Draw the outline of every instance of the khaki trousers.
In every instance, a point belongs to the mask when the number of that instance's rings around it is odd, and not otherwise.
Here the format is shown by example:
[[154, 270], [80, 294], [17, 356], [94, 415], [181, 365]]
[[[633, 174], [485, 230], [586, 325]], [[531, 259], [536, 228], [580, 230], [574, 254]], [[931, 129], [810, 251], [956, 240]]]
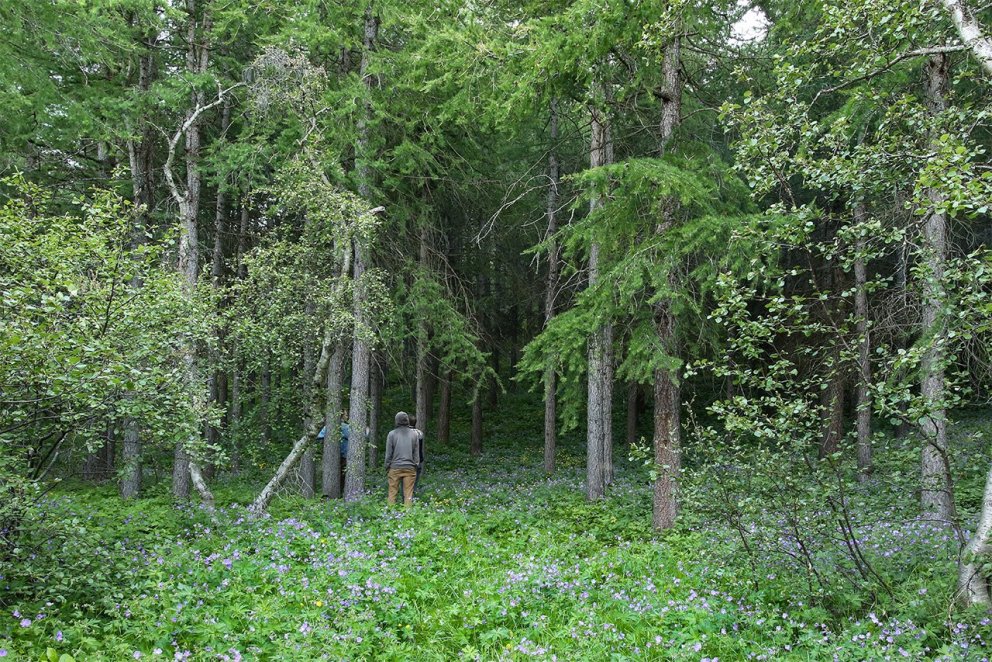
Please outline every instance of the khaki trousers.
[[412, 505], [413, 499], [414, 487], [416, 479], [416, 471], [412, 468], [406, 468], [402, 469], [390, 469], [388, 472], [388, 487], [387, 500], [388, 504], [395, 504], [397, 494], [400, 482], [403, 482], [404, 503], [408, 507]]

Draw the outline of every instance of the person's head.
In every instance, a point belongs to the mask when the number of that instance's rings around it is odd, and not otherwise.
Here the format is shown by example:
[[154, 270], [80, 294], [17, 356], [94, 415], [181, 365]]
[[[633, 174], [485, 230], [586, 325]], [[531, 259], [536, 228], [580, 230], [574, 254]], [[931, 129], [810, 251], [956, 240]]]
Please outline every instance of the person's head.
[[417, 423], [417, 418], [415, 414], [410, 414], [409, 417], [409, 426], [412, 427], [416, 427]]
[[400, 411], [395, 416], [395, 427], [410, 426], [410, 417], [406, 412]]
[[347, 422], [349, 419], [349, 413], [347, 409], [345, 409], [341, 411], [340, 416], [340, 420], [343, 422]]

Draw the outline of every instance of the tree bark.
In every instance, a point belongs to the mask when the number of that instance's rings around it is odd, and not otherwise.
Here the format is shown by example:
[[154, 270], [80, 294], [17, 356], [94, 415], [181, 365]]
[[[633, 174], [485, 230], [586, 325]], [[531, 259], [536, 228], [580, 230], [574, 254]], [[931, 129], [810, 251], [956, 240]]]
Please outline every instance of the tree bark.
[[371, 470], [378, 466], [377, 457], [377, 451], [379, 444], [379, 424], [382, 408], [382, 395], [385, 379], [385, 360], [380, 352], [373, 352], [370, 366], [371, 394], [371, 406], [369, 422], [369, 429], [368, 466]]
[[681, 449], [680, 388], [670, 372], [665, 370], [658, 370], [655, 375], [654, 394], [654, 460], [657, 477], [654, 482], [652, 509], [652, 525], [657, 532], [673, 527], [679, 513], [678, 486], [681, 469]]
[[[558, 155], [559, 125], [558, 98], [552, 98], [550, 105], [550, 143], [548, 161], [548, 176], [549, 182], [546, 207], [548, 247], [548, 273], [545, 292], [544, 309], [544, 328], [546, 329], [555, 314], [560, 277], [560, 253], [557, 239], [560, 174]], [[544, 468], [546, 473], [551, 474], [555, 471], [557, 435], [557, 372], [550, 358], [544, 372]]]
[[326, 497], [336, 499], [342, 497], [340, 446], [339, 426], [342, 409], [342, 388], [344, 377], [344, 347], [342, 343], [336, 343], [327, 368], [326, 387], [325, 434], [322, 450], [322, 494]]
[[637, 427], [639, 414], [640, 396], [640, 388], [638, 383], [632, 381], [627, 383], [626, 414], [626, 443], [628, 447], [633, 446], [637, 441]]
[[[673, 369], [658, 368], [654, 373], [654, 399], [653, 436], [655, 470], [657, 474], [654, 484], [652, 511], [652, 523], [655, 530], [659, 531], [674, 527], [679, 510], [678, 497], [678, 484], [681, 468], [681, 390], [678, 378]], [[662, 97], [659, 152], [664, 155], [681, 121], [682, 89], [681, 66], [681, 36], [677, 35], [665, 46], [662, 75], [664, 87]], [[662, 299], [655, 304], [654, 313], [655, 329], [661, 348], [672, 359], [679, 357], [676, 321], [669, 301]], [[674, 225], [678, 201], [670, 198], [665, 202], [661, 221], [656, 229], [657, 234], [664, 234]], [[675, 289], [676, 277], [674, 273], [668, 273], [669, 288]]]
[[[859, 338], [858, 379], [856, 390], [856, 440], [858, 479], [863, 482], [869, 478], [873, 471], [871, 431], [872, 403], [869, 386], [872, 378], [872, 368], [870, 360], [871, 344], [869, 334], [869, 317], [867, 291], [867, 268], [865, 256], [866, 243], [860, 229], [855, 244], [856, 257], [854, 262], [856, 330]], [[861, 225], [865, 222], [866, 214], [864, 203], [860, 202], [855, 205], [854, 220], [856, 224]]]
[[[349, 415], [351, 428], [354, 432], [349, 440], [347, 458], [347, 473], [345, 479], [345, 500], [350, 502], [359, 500], [364, 495], [366, 467], [366, 443], [365, 432], [368, 417], [370, 342], [371, 330], [368, 326], [366, 312], [368, 296], [363, 277], [368, 257], [367, 239], [358, 235], [354, 239], [354, 305], [355, 333], [352, 351], [352, 374]], [[359, 193], [367, 202], [371, 198], [373, 173], [371, 163], [370, 127], [371, 119], [371, 75], [369, 71], [370, 59], [377, 40], [379, 21], [370, 4], [366, 8], [364, 18], [364, 35], [360, 74], [366, 92], [356, 145], [356, 166], [359, 182]]]
[[[592, 500], [602, 499], [610, 479], [612, 451], [612, 324], [604, 320], [592, 333], [588, 345], [587, 416], [587, 499]], [[594, 105], [590, 107], [591, 113], [590, 168], [595, 168], [612, 163], [613, 152], [609, 121], [604, 111]], [[590, 248], [589, 265], [589, 288], [597, 285], [600, 276], [601, 246], [594, 242]], [[597, 198], [590, 200], [590, 214], [596, 211], [603, 202]]]
[[295, 442], [290, 452], [270, 480], [249, 507], [250, 511], [257, 515], [263, 513], [268, 507], [280, 488], [302, 457], [310, 445], [312, 437], [309, 431]]
[[[943, 203], [943, 194], [936, 189], [930, 189], [927, 194], [932, 206], [925, 219], [922, 250], [927, 269], [926, 279], [923, 286], [922, 336], [931, 339], [922, 360], [921, 371], [922, 377], [921, 394], [927, 414], [919, 421], [924, 444], [921, 461], [922, 507], [925, 514], [943, 522], [952, 523], [956, 520], [948, 458], [948, 448], [946, 426], [944, 353], [942, 347], [946, 333], [941, 313], [946, 299], [943, 286], [947, 246], [947, 217], [939, 208]], [[926, 99], [929, 114], [934, 118], [945, 110], [949, 76], [949, 60], [947, 55], [941, 54], [929, 57], [926, 66]]]
[[[154, 129], [148, 121], [142, 121], [138, 133], [140, 137], [137, 143], [132, 139], [127, 144], [133, 191], [132, 200], [137, 210], [130, 240], [132, 252], [137, 252], [144, 242], [148, 224], [148, 216], [154, 205], [153, 184], [154, 152], [155, 136]], [[119, 494], [124, 499], [136, 498], [140, 494], [142, 473], [140, 428], [137, 418], [128, 415], [123, 422], [124, 435], [122, 456], [123, 468], [118, 485]], [[137, 87], [139, 94], [144, 95], [150, 91], [156, 70], [155, 49], [157, 45], [157, 31], [150, 31], [143, 39], [143, 50], [138, 63], [138, 80]], [[142, 279], [136, 274], [131, 280], [131, 287], [136, 290], [142, 287]], [[132, 392], [127, 392], [124, 399], [133, 400], [136, 395]]]
[[990, 592], [989, 578], [982, 573], [983, 557], [992, 552], [992, 467], [990, 467], [986, 479], [979, 518], [974, 533], [964, 548], [960, 557], [957, 583], [960, 603], [965, 607], [978, 606], [992, 610], [992, 592]]
[[[223, 238], [226, 231], [227, 205], [225, 184], [223, 180], [218, 186], [215, 201], [214, 241], [211, 262], [211, 287], [216, 294], [222, 286], [224, 257], [224, 243]], [[221, 397], [221, 383], [224, 379], [221, 373], [221, 359], [223, 336], [223, 329], [217, 325], [213, 331], [215, 342], [209, 349], [210, 371], [208, 378], [208, 401], [212, 407], [223, 407], [225, 403]], [[208, 451], [212, 454], [220, 443], [221, 429], [209, 423], [206, 428]], [[230, 126], [231, 118], [231, 101], [228, 97], [223, 104], [221, 123], [221, 134], [225, 134]], [[213, 477], [214, 462], [210, 461], [204, 469], [209, 477]]]
[[[170, 141], [169, 152], [164, 169], [170, 190], [179, 207], [181, 226], [178, 261], [178, 269], [183, 277], [182, 286], [185, 297], [192, 302], [199, 274], [198, 219], [202, 179], [199, 167], [201, 144], [200, 126], [202, 113], [208, 108], [203, 90], [195, 89], [191, 94], [191, 106], [179, 131]], [[174, 451], [173, 478], [173, 496], [178, 499], [185, 499], [189, 497], [191, 477], [205, 503], [213, 502], [213, 498], [206, 489], [199, 470], [189, 456], [184, 443], [180, 442]], [[198, 31], [197, 0], [186, 0], [187, 24], [186, 72], [194, 77], [206, 73], [209, 56], [209, 50]], [[183, 350], [184, 378], [192, 400], [192, 413], [201, 411], [202, 397], [195, 347], [190, 343]], [[170, 169], [180, 133], [185, 141], [186, 180], [185, 189], [181, 192]]]
[[[315, 491], [315, 462], [313, 445], [310, 445], [304, 453], [301, 459], [300, 471], [301, 477], [301, 495], [305, 498], [313, 498]], [[304, 341], [303, 354], [303, 389], [305, 402], [311, 402], [315, 396], [315, 390], [312, 377], [315, 369], [315, 360], [313, 342], [308, 339]], [[316, 425], [314, 421], [307, 419], [315, 412], [309, 407], [305, 407], [303, 422], [303, 429], [305, 433]], [[308, 301], [305, 306], [305, 315], [309, 318], [315, 314], [315, 305], [313, 301]]]
[[988, 75], [992, 75], [992, 39], [984, 35], [980, 24], [971, 8], [967, 6], [964, 0], [942, 0], [942, 4], [950, 14], [961, 40], [968, 48]]
[[450, 437], [450, 417], [451, 397], [452, 371], [446, 370], [441, 380], [440, 389], [440, 398], [438, 418], [437, 441], [439, 445], [447, 444]]
[[270, 411], [272, 384], [271, 359], [271, 354], [267, 352], [264, 365], [261, 372], [259, 392], [259, 406], [258, 406], [260, 421], [259, 432], [261, 445], [266, 445], [271, 437]]
[[482, 454], [483, 446], [483, 417], [482, 394], [482, 389], [481, 384], [476, 386], [472, 404], [472, 422], [470, 448], [470, 452], [473, 457], [477, 457]]
[[[426, 434], [429, 412], [428, 408], [429, 354], [429, 330], [426, 322], [423, 318], [417, 320], [416, 355], [416, 396], [415, 403], [416, 428]], [[419, 239], [419, 278], [426, 278], [430, 270], [429, 263], [429, 251], [428, 232], [426, 224], [420, 228]]]
[[140, 493], [142, 475], [141, 462], [140, 434], [136, 418], [128, 417], [124, 423], [124, 434], [122, 458], [123, 470], [118, 486], [119, 495], [124, 499], [130, 499], [138, 497]]

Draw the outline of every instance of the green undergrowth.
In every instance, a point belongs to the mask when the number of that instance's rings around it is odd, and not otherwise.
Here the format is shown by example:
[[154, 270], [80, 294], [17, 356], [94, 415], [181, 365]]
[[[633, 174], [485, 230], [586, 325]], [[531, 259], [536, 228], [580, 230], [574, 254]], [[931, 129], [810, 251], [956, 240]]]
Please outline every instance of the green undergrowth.
[[544, 476], [537, 435], [520, 438], [493, 424], [481, 459], [468, 456], [464, 431], [457, 428], [449, 448], [434, 448], [413, 510], [385, 507], [383, 471], [376, 468], [367, 499], [353, 505], [282, 495], [263, 519], [251, 519], [244, 508], [262, 483], [263, 473], [225, 477], [215, 483], [219, 523], [197, 506], [173, 506], [163, 483], [140, 500], [122, 504], [111, 487], [66, 485], [54, 493], [36, 535], [2, 571], [0, 649], [8, 659], [33, 660], [68, 654], [78, 660], [163, 659], [409, 660], [844, 659], [986, 659], [989, 621], [980, 613], [947, 620], [954, 560], [944, 555], [923, 559], [923, 542], [907, 540], [912, 531], [893, 530], [899, 555], [920, 555], [919, 562], [886, 566], [893, 593], [859, 597], [858, 606], [839, 612], [826, 600], [805, 600], [800, 577], [778, 564], [747, 558], [728, 533], [689, 515], [681, 528], [658, 537], [650, 529], [650, 489], [644, 468], [621, 459], [609, 499], [591, 504], [583, 496], [584, 464], [578, 437], [564, 438], [555, 476]]

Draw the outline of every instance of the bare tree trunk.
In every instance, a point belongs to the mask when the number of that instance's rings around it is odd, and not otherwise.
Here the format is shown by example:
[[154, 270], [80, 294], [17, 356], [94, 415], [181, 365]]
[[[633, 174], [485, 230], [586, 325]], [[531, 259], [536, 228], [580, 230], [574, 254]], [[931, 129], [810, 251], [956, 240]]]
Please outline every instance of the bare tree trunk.
[[[610, 476], [612, 437], [611, 421], [612, 417], [612, 327], [609, 321], [603, 321], [600, 327], [594, 330], [589, 340], [588, 353], [587, 454], [587, 499], [596, 500], [603, 498]], [[612, 163], [612, 145], [608, 118], [602, 109], [591, 105], [592, 131], [590, 145], [590, 167], [595, 168]], [[600, 245], [596, 243], [590, 247], [589, 266], [589, 287], [594, 287], [598, 283], [600, 272]], [[590, 214], [603, 204], [597, 197], [590, 201]]]
[[265, 359], [265, 363], [262, 369], [260, 378], [259, 399], [258, 409], [260, 421], [260, 441], [264, 447], [271, 437], [270, 411], [272, 386], [271, 355], [267, 353]]
[[[236, 359], [232, 366], [229, 397], [228, 424], [227, 426], [229, 430], [237, 428], [242, 417], [241, 390], [241, 367]], [[236, 475], [240, 473], [241, 467], [241, 453], [239, 445], [233, 440], [238, 437], [231, 435], [229, 445], [231, 456], [231, 471]]]
[[291, 450], [273, 476], [253, 502], [249, 508], [254, 514], [260, 514], [265, 511], [280, 488], [305, 453], [311, 442], [312, 435], [309, 431], [295, 442]]
[[[429, 412], [428, 402], [429, 360], [429, 331], [425, 320], [419, 319], [417, 323], [416, 352], [416, 398], [415, 403], [416, 428], [420, 430], [426, 434]], [[426, 277], [430, 270], [429, 261], [429, 248], [428, 231], [425, 221], [419, 233], [419, 261], [420, 277]]]
[[[181, 274], [184, 295], [192, 301], [199, 274], [198, 217], [202, 179], [199, 167], [201, 144], [200, 124], [202, 114], [210, 105], [205, 104], [205, 93], [197, 88], [191, 94], [191, 106], [180, 129], [169, 142], [169, 153], [164, 168], [170, 190], [180, 210], [181, 230], [178, 265]], [[173, 471], [173, 496], [178, 499], [188, 499], [192, 472], [192, 481], [199, 491], [204, 502], [209, 505], [213, 500], [203, 481], [199, 469], [189, 456], [182, 441], [175, 448]], [[187, 31], [186, 72], [197, 77], [206, 73], [209, 51], [198, 29], [196, 0], [186, 0]], [[201, 411], [203, 397], [196, 358], [196, 349], [191, 343], [183, 351], [184, 377], [192, 399], [192, 413]], [[171, 167], [180, 134], [185, 140], [186, 181], [185, 190], [181, 191], [174, 178]]]
[[237, 246], [236, 267], [237, 278], [244, 279], [247, 275], [247, 266], [244, 260], [244, 257], [247, 251], [249, 215], [249, 201], [246, 194], [242, 200]]
[[322, 494], [326, 497], [336, 499], [342, 497], [340, 445], [339, 421], [342, 410], [342, 388], [344, 377], [344, 345], [338, 341], [335, 346], [328, 365], [326, 383], [325, 436], [323, 440], [322, 457]]
[[[128, 151], [133, 191], [133, 202], [138, 211], [130, 237], [131, 251], [136, 252], [144, 242], [150, 210], [154, 207], [153, 180], [155, 132], [149, 122], [144, 121], [139, 131], [140, 142], [128, 141]], [[124, 436], [122, 458], [123, 468], [118, 485], [119, 494], [124, 499], [136, 498], [140, 494], [142, 473], [140, 427], [136, 418], [129, 416], [123, 420]], [[155, 74], [156, 64], [154, 50], [157, 46], [157, 33], [151, 30], [143, 39], [143, 50], [138, 62], [138, 92], [143, 95], [149, 93]], [[139, 275], [134, 275], [130, 286], [136, 290], [144, 285]], [[130, 391], [125, 394], [125, 399], [132, 400], [136, 395]]]
[[968, 48], [988, 75], [992, 75], [992, 40], [983, 34], [981, 25], [978, 21], [973, 10], [965, 4], [964, 0], [941, 0], [944, 6], [950, 14], [961, 40]]
[[141, 466], [141, 456], [139, 430], [136, 419], [129, 417], [124, 421], [124, 437], [122, 459], [124, 466], [123, 473], [119, 482], [118, 488], [121, 498], [126, 499], [136, 498], [140, 494], [142, 473]]
[[440, 390], [440, 400], [438, 416], [437, 440], [439, 445], [447, 444], [450, 436], [450, 419], [452, 371], [446, 370], [441, 381]]
[[[867, 291], [867, 270], [865, 257], [866, 243], [860, 230], [855, 245], [856, 257], [854, 263], [855, 287], [855, 310], [857, 330], [859, 340], [858, 379], [856, 390], [856, 438], [858, 478], [862, 482], [868, 479], [873, 471], [871, 431], [872, 403], [869, 386], [872, 378], [872, 369], [870, 357], [869, 317]], [[859, 225], [864, 223], [866, 216], [864, 203], [860, 202], [855, 205], [854, 216], [855, 223]]]
[[[548, 162], [548, 171], [549, 185], [547, 195], [546, 217], [548, 226], [547, 235], [549, 243], [548, 264], [548, 275], [546, 285], [544, 307], [544, 327], [546, 328], [555, 314], [560, 277], [560, 252], [556, 236], [558, 229], [557, 214], [559, 203], [560, 169], [557, 155], [559, 134], [558, 99], [553, 97], [550, 103], [550, 143]], [[545, 472], [551, 475], [555, 470], [557, 431], [557, 373], [550, 359], [544, 373], [544, 397], [545, 401], [544, 424], [544, 464]]]
[[[654, 396], [653, 439], [655, 468], [657, 475], [654, 484], [652, 511], [652, 523], [655, 530], [660, 531], [674, 526], [679, 510], [678, 489], [681, 467], [681, 425], [680, 421], [681, 391], [677, 376], [672, 369], [656, 369], [654, 376]], [[665, 47], [663, 65], [663, 89], [660, 128], [660, 153], [664, 154], [681, 122], [682, 89], [681, 66], [681, 36], [677, 34]], [[667, 300], [661, 300], [655, 304], [654, 315], [655, 329], [661, 346], [670, 357], [678, 358], [677, 330], [675, 317]], [[661, 221], [655, 231], [659, 234], [665, 233], [674, 225], [678, 201], [673, 199], [666, 201]], [[676, 276], [670, 272], [668, 279], [670, 288], [675, 289]]]
[[[304, 453], [301, 462], [300, 470], [301, 478], [301, 495], [305, 498], [313, 498], [315, 491], [315, 462], [313, 445], [311, 444]], [[303, 389], [305, 402], [311, 402], [315, 397], [315, 390], [312, 377], [315, 369], [315, 360], [313, 342], [309, 339], [304, 341], [303, 354]], [[307, 418], [315, 413], [312, 408], [306, 407], [304, 412], [303, 425], [304, 433], [315, 427], [315, 422]], [[315, 305], [313, 301], [308, 301], [305, 306], [305, 315], [309, 318], [315, 314]]]
[[681, 453], [680, 388], [669, 371], [659, 370], [655, 373], [654, 396], [655, 405], [654, 414], [654, 460], [657, 477], [654, 483], [652, 517], [652, 525], [657, 532], [670, 528], [675, 524], [679, 512], [678, 485], [681, 469]]
[[481, 384], [475, 387], [475, 391], [472, 403], [472, 426], [471, 433], [470, 452], [473, 457], [477, 457], [482, 454], [483, 446], [483, 417], [482, 394], [482, 389]]
[[371, 470], [378, 466], [377, 457], [377, 450], [379, 443], [379, 422], [382, 409], [382, 394], [385, 378], [384, 371], [385, 367], [384, 360], [380, 352], [374, 352], [370, 364], [371, 396], [371, 408], [369, 422], [369, 431], [368, 466]]
[[992, 610], [992, 592], [990, 592], [989, 578], [983, 573], [983, 557], [987, 557], [992, 550], [992, 467], [990, 467], [986, 479], [978, 522], [974, 533], [964, 548], [960, 557], [957, 583], [960, 603], [965, 607], [978, 606]]
[[[501, 360], [500, 347], [497, 345], [492, 348], [492, 357], [493, 369], [496, 376], [492, 377], [489, 382], [488, 395], [488, 407], [494, 411], [498, 408], [499, 392], [497, 377], [501, 374]], [[490, 294], [493, 288], [491, 282], [489, 282]]]
[[[945, 261], [947, 253], [947, 215], [940, 210], [944, 196], [938, 189], [929, 189], [928, 194], [932, 207], [925, 220], [922, 253], [927, 266], [927, 275], [923, 287], [922, 335], [931, 339], [929, 348], [923, 356], [921, 371], [922, 376], [921, 393], [927, 413], [922, 419], [920, 425], [924, 443], [921, 466], [923, 512], [937, 519], [949, 523], [956, 521], [949, 465], [946, 425], [944, 357], [942, 347], [945, 331], [941, 312], [945, 299], [943, 286]], [[930, 56], [926, 65], [926, 100], [930, 116], [936, 116], [945, 110], [949, 75], [949, 61], [946, 54]]]
[[630, 381], [627, 385], [626, 412], [626, 443], [629, 448], [637, 442], [637, 427], [639, 411], [640, 397], [640, 388], [637, 382]]
[[[218, 186], [215, 202], [215, 216], [213, 249], [211, 263], [211, 287], [216, 293], [222, 287], [224, 256], [224, 236], [226, 232], [227, 207], [225, 181], [221, 181]], [[208, 376], [208, 395], [210, 406], [223, 407], [225, 403], [221, 397], [221, 383], [224, 379], [220, 371], [223, 336], [223, 329], [218, 326], [213, 329], [215, 342], [209, 349], [210, 372]], [[208, 452], [213, 453], [220, 443], [221, 431], [216, 425], [208, 424], [206, 428], [206, 436], [208, 447]], [[223, 104], [221, 123], [221, 133], [225, 134], [230, 126], [231, 118], [231, 101], [228, 97]], [[210, 460], [203, 471], [208, 477], [213, 478], [214, 462]]]
[[[358, 501], [363, 495], [365, 489], [366, 461], [366, 439], [364, 433], [368, 419], [369, 371], [371, 332], [366, 320], [366, 310], [368, 295], [363, 276], [365, 271], [368, 251], [365, 237], [355, 236], [354, 241], [354, 306], [355, 332], [352, 355], [352, 377], [350, 397], [350, 424], [355, 433], [351, 435], [348, 446], [345, 486], [345, 501]], [[360, 66], [360, 75], [366, 90], [366, 97], [363, 104], [364, 112], [358, 128], [359, 137], [356, 143], [356, 167], [359, 177], [359, 193], [365, 201], [371, 199], [372, 178], [370, 134], [371, 108], [371, 75], [369, 71], [370, 59], [377, 40], [379, 21], [369, 4], [365, 9], [363, 51]]]

